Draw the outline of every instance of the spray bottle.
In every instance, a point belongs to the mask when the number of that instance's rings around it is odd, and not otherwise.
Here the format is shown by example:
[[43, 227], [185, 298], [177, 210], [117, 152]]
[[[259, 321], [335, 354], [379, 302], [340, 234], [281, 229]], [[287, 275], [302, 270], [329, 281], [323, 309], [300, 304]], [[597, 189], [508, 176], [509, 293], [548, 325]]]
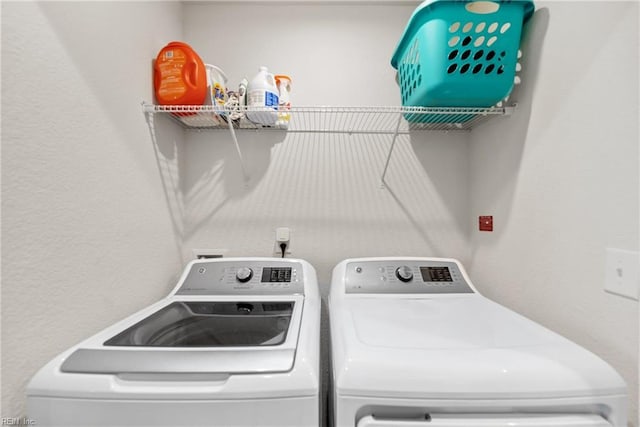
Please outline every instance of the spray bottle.
[[286, 75], [276, 75], [275, 78], [279, 92], [279, 98], [278, 117], [277, 126], [281, 128], [287, 129], [289, 125], [291, 104], [290, 102], [291, 82], [291, 78]]

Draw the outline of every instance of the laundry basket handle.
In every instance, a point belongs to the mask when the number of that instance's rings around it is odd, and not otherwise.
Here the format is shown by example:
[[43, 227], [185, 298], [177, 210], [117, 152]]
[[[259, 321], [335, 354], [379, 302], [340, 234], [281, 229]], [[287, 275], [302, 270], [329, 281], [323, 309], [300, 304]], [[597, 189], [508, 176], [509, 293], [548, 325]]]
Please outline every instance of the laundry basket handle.
[[492, 1], [481, 0], [477, 1], [470, 2], [465, 5], [465, 8], [468, 12], [476, 14], [489, 14], [497, 12], [500, 8], [500, 4]]

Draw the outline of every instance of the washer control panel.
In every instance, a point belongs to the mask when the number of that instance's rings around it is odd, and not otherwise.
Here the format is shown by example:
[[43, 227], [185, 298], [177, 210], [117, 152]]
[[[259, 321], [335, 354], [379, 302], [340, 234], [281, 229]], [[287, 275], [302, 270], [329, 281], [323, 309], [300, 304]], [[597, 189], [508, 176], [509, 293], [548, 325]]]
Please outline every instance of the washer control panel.
[[447, 261], [428, 261], [393, 260], [389, 261], [368, 261], [348, 263], [346, 267], [345, 288], [345, 293], [371, 293], [382, 294], [387, 293], [434, 294], [469, 293], [474, 292], [465, 279], [456, 263]]
[[239, 294], [256, 295], [279, 295], [304, 294], [303, 269], [302, 264], [294, 262], [264, 261], [246, 262], [240, 263], [231, 261], [227, 262], [221, 261], [213, 261], [193, 264], [184, 282], [176, 294], [181, 295], [235, 295]]

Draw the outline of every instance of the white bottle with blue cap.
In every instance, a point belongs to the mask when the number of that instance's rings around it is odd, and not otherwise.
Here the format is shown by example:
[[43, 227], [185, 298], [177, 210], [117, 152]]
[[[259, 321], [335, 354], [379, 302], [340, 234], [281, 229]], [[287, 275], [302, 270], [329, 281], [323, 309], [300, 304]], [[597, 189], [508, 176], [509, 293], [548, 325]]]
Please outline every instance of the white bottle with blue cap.
[[275, 125], [278, 118], [277, 114], [279, 98], [278, 91], [273, 74], [269, 73], [267, 67], [261, 66], [257, 75], [253, 78], [249, 84], [247, 92], [247, 111], [246, 115], [249, 120], [257, 124], [268, 126]]

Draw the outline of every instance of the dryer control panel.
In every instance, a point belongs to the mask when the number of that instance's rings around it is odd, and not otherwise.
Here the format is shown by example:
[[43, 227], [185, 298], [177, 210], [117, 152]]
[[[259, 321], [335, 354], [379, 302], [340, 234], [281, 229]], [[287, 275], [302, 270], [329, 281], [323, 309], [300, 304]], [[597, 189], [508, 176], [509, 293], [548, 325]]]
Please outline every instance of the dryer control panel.
[[266, 261], [244, 262], [240, 263], [232, 261], [212, 261], [193, 264], [184, 282], [175, 295], [281, 295], [304, 294], [303, 269], [302, 264], [294, 262]]
[[447, 261], [403, 260], [392, 260], [388, 261], [365, 261], [348, 263], [346, 267], [345, 288], [345, 293], [366, 293], [383, 294], [387, 293], [432, 294], [473, 293], [474, 292], [465, 279], [456, 263]]

